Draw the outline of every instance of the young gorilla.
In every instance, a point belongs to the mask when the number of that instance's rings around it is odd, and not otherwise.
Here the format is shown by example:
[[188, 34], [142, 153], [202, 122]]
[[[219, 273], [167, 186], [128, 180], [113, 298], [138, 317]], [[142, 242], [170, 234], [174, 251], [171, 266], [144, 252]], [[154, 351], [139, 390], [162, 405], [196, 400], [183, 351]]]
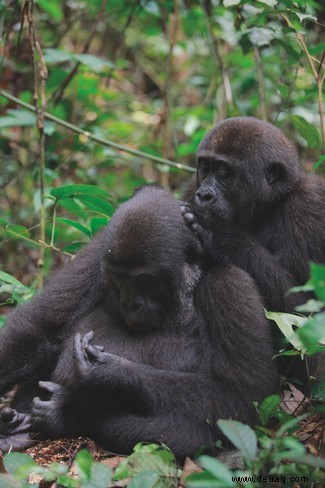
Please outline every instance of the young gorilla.
[[[52, 308], [50, 290], [59, 293], [60, 274], [70, 279], [84, 259], [84, 270], [94, 265], [87, 249], [69, 265], [70, 275], [61, 271], [34, 302], [38, 308], [31, 339], [23, 328], [14, 327], [11, 337], [16, 337], [21, 346], [20, 333], [29, 345], [33, 339], [37, 350], [47, 349], [55, 366], [51, 382], [41, 382], [40, 386], [51, 395], [46, 399], [34, 398], [31, 415], [31, 398], [35, 393], [28, 385], [29, 401], [25, 393], [15, 399], [16, 410], [7, 409], [2, 417], [0, 448], [7, 449], [11, 442], [16, 449], [26, 447], [30, 430], [52, 437], [75, 435], [86, 435], [98, 441], [106, 448], [115, 452], [129, 453], [138, 441], [165, 442], [179, 458], [192, 454], [202, 445], [210, 445], [221, 435], [217, 431], [216, 422], [218, 418], [235, 418], [251, 424], [257, 419], [252, 401], [259, 401], [278, 389], [279, 379], [276, 363], [271, 360], [273, 352], [269, 327], [263, 316], [263, 309], [251, 278], [243, 271], [233, 267], [219, 266], [204, 270], [200, 262], [200, 245], [182, 218], [178, 203], [167, 191], [154, 187], [145, 187], [117, 211], [106, 230], [97, 238], [97, 250], [102, 259], [96, 269], [100, 277], [94, 277], [103, 287], [102, 299], [88, 315], [62, 327], [57, 334], [43, 319], [41, 306], [47, 299]], [[34, 358], [38, 365], [23, 378], [46, 379], [45, 356], [45, 351], [42, 356]], [[71, 287], [70, 291], [71, 301], [81, 291]], [[16, 346], [10, 342], [3, 345], [15, 352]], [[15, 379], [20, 381], [23, 371], [21, 367]], [[6, 327], [11, 328], [17, 324], [17, 318]], [[28, 355], [23, 347], [22, 354]]]
[[[296, 150], [280, 130], [270, 124], [251, 117], [238, 117], [226, 120], [217, 125], [205, 136], [198, 149], [197, 181], [194, 188], [189, 189], [186, 198], [190, 204], [183, 204], [182, 209], [185, 220], [201, 240], [209, 262], [235, 265], [249, 273], [255, 281], [267, 309], [277, 311], [293, 311], [297, 305], [307, 301], [308, 295], [301, 293], [287, 293], [290, 288], [304, 284], [309, 278], [309, 262], [325, 263], [325, 182], [321, 177], [305, 173], [300, 167]], [[283, 364], [283, 373], [300, 379], [303, 390], [308, 391], [309, 377], [303, 363], [299, 358]], [[309, 361], [310, 373], [320, 377], [325, 373], [324, 356], [316, 356]]]
[[304, 284], [309, 278], [309, 262], [325, 263], [325, 182], [321, 177], [305, 173], [300, 167], [296, 150], [280, 130], [270, 124], [251, 117], [238, 117], [225, 120], [212, 129], [201, 142], [198, 150], [197, 183], [188, 192], [186, 198], [191, 204], [183, 206], [184, 218], [199, 236], [212, 261], [235, 265], [247, 271], [254, 279], [268, 309], [278, 311], [293, 311], [296, 305], [307, 300], [303, 294], [286, 293], [291, 287]]

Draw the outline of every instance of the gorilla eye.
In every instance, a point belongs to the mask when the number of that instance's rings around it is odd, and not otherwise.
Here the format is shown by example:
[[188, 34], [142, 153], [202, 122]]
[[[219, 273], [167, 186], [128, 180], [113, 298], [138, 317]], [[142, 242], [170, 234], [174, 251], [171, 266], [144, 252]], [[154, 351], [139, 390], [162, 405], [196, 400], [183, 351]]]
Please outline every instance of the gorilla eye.
[[234, 174], [234, 173], [233, 169], [228, 166], [228, 165], [224, 163], [220, 163], [217, 168], [217, 174], [218, 178], [225, 179], [232, 177]]
[[210, 172], [211, 166], [210, 162], [206, 159], [200, 159], [198, 162], [199, 168], [202, 175], [206, 175]]

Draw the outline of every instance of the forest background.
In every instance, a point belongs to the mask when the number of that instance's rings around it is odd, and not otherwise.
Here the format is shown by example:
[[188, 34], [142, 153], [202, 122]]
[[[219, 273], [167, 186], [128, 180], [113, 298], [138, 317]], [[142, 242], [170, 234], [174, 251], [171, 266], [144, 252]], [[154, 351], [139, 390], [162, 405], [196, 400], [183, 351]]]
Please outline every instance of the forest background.
[[46, 275], [83, 246], [110, 218], [116, 207], [131, 196], [135, 188], [146, 182], [154, 182], [170, 187], [179, 198], [195, 168], [195, 151], [204, 134], [217, 122], [227, 117], [242, 115], [254, 116], [274, 123], [297, 145], [303, 166], [309, 171], [323, 172], [325, 136], [322, 94], [325, 73], [324, 4], [313, 0], [271, 0], [253, 1], [229, 0], [55, 0], [0, 0], [0, 303], [0, 326], [12, 304], [24, 302], [41, 286]]

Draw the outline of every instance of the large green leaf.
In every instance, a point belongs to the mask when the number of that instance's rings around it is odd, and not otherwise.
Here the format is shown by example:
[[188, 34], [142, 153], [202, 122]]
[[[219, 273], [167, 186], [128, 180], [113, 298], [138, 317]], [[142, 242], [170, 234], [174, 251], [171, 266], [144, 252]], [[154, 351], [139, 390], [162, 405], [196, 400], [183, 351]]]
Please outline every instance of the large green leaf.
[[242, 455], [248, 459], [254, 460], [256, 458], [257, 450], [257, 438], [255, 433], [251, 427], [240, 422], [232, 420], [224, 420], [220, 419], [217, 423], [219, 428], [222, 432], [233, 444], [236, 447], [241, 451]]
[[274, 413], [276, 409], [276, 407], [280, 404], [281, 400], [280, 396], [278, 395], [272, 395], [265, 398], [259, 407], [259, 414], [261, 421], [261, 422], [264, 427], [267, 423], [269, 419]]
[[92, 195], [79, 195], [78, 200], [82, 202], [84, 204], [91, 210], [99, 213], [104, 215], [108, 217], [111, 217], [115, 210], [112, 204], [111, 204], [107, 201]]
[[46, 12], [50, 14], [50, 17], [59, 22], [63, 20], [63, 11], [60, 2], [51, 2], [47, 0], [37, 0], [37, 5], [38, 5]]
[[211, 474], [219, 482], [223, 484], [221, 485], [225, 488], [236, 486], [236, 483], [232, 480], [233, 474], [225, 464], [216, 459], [209, 456], [201, 456], [199, 459], [201, 466]]
[[292, 345], [299, 351], [305, 352], [305, 349], [302, 343], [298, 338], [294, 331], [293, 326], [302, 327], [306, 323], [308, 319], [304, 317], [293, 314], [278, 312], [273, 312], [265, 311], [265, 315], [269, 320], [273, 320], [277, 325], [283, 334]]
[[92, 195], [101, 197], [108, 198], [108, 194], [107, 191], [99, 187], [92, 185], [77, 184], [75, 185], [69, 185], [53, 188], [50, 192], [51, 195], [57, 199], [72, 197], [76, 197], [82, 195]]
[[318, 264], [312, 263], [311, 266], [311, 277], [309, 281], [308, 280], [308, 284], [312, 285], [313, 288], [317, 297], [325, 303], [325, 265]]
[[91, 237], [91, 233], [90, 229], [86, 226], [76, 221], [73, 221], [69, 219], [63, 218], [56, 218], [56, 221], [62, 223], [66, 225], [71, 226], [82, 232], [88, 236], [89, 238]]
[[299, 133], [306, 141], [309, 147], [314, 148], [319, 147], [320, 143], [320, 139], [319, 134], [316, 128], [312, 124], [308, 122], [302, 117], [294, 114], [291, 118], [292, 123], [295, 128]]

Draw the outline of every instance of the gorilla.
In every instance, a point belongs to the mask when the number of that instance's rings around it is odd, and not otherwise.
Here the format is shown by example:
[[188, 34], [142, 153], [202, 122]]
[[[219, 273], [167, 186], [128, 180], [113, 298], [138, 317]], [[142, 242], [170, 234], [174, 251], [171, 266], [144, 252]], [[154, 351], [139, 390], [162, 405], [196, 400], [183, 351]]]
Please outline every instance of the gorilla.
[[190, 205], [184, 205], [183, 211], [186, 221], [200, 237], [206, 251], [213, 261], [237, 266], [250, 274], [257, 285], [267, 309], [279, 311], [293, 311], [296, 305], [307, 300], [303, 294], [286, 294], [291, 287], [304, 284], [309, 278], [309, 262], [325, 263], [325, 180], [319, 176], [305, 173], [300, 166], [295, 148], [279, 129], [270, 124], [252, 117], [237, 117], [228, 119], [218, 124], [203, 138], [197, 153], [197, 182], [188, 191], [185, 198]]
[[209, 263], [235, 265], [250, 274], [258, 288], [267, 310], [294, 312], [296, 306], [307, 301], [310, 296], [305, 293], [287, 293], [290, 288], [304, 284], [309, 278], [309, 262], [325, 263], [325, 182], [322, 177], [305, 173], [300, 166], [295, 148], [279, 129], [270, 124], [252, 117], [229, 118], [215, 126], [202, 140], [197, 153], [197, 181], [188, 190], [182, 210], [185, 220], [201, 240]]
[[277, 363], [272, 361], [273, 345], [269, 324], [264, 317], [261, 301], [252, 279], [246, 272], [233, 266], [218, 264], [206, 268], [202, 260], [202, 249], [198, 239], [188, 227], [181, 214], [179, 203], [168, 191], [150, 185], [140, 190], [117, 210], [107, 228], [79, 253], [74, 260], [55, 274], [38, 296], [15, 311], [0, 336], [0, 364], [2, 393], [14, 384], [20, 384], [12, 406], [3, 410], [0, 419], [0, 449], [6, 451], [11, 445], [16, 451], [29, 445], [35, 432], [42, 437], [89, 436], [108, 450], [127, 454], [138, 441], [161, 442], [169, 446], [180, 459], [193, 454], [202, 446], [212, 446], [221, 436], [216, 424], [218, 418], [234, 418], [252, 425], [257, 420], [254, 403], [279, 390], [279, 376]]

